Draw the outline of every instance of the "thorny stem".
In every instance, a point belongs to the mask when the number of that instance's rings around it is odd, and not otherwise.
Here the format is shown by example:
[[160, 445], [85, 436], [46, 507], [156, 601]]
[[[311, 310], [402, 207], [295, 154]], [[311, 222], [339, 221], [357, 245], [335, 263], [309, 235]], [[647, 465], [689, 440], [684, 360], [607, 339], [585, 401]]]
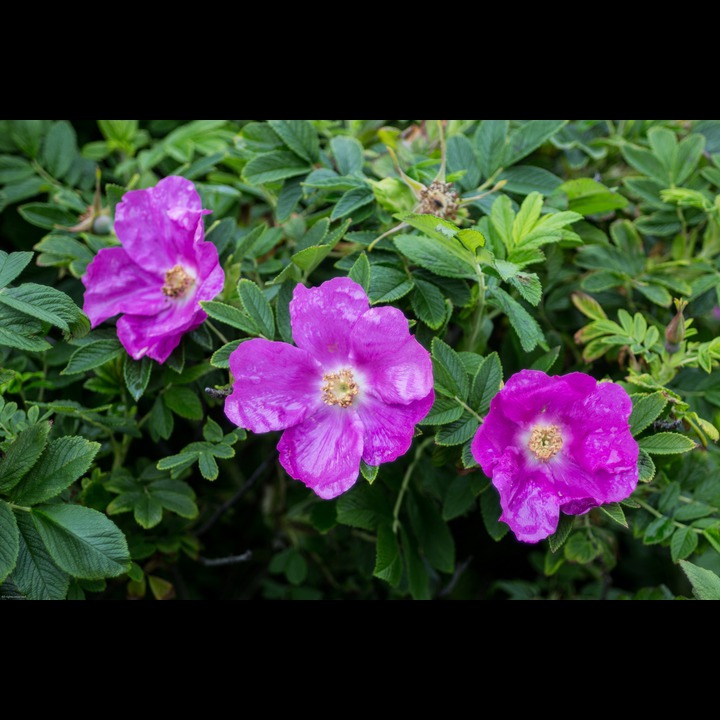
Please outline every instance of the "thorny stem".
[[433, 440], [433, 438], [428, 438], [420, 444], [417, 449], [413, 460], [408, 467], [404, 476], [403, 481], [393, 511], [393, 533], [396, 535], [400, 527], [399, 516], [403, 498], [408, 486], [410, 478], [416, 466], [420, 460], [424, 450]]

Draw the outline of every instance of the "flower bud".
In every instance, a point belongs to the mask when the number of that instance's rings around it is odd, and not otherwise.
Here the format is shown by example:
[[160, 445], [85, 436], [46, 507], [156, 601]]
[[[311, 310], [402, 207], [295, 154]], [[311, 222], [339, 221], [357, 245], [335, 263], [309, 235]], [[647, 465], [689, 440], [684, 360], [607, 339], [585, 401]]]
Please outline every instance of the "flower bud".
[[675, 315], [666, 328], [665, 333], [665, 348], [669, 354], [675, 353], [680, 349], [680, 345], [684, 339], [685, 335], [685, 319], [683, 313], [684, 308], [687, 306], [687, 300], [675, 299], [674, 301], [677, 311]]

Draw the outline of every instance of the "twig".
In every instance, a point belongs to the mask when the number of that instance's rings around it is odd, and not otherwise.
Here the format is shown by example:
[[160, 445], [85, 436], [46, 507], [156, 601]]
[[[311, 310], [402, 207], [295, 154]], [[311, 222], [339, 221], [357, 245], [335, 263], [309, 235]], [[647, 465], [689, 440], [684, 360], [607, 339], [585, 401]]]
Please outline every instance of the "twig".
[[229, 556], [227, 557], [210, 559], [199, 556], [198, 561], [204, 566], [209, 567], [213, 567], [234, 564], [245, 562], [251, 559], [252, 555], [252, 550], [248, 550], [240, 555]]

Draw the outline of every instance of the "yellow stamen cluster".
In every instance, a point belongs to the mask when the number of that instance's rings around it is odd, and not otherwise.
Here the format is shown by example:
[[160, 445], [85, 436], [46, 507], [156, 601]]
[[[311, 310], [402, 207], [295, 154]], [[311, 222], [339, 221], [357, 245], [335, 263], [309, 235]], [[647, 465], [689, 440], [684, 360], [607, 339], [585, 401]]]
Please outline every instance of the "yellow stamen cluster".
[[556, 425], [538, 425], [533, 426], [528, 443], [528, 447], [539, 460], [546, 462], [557, 454], [563, 448], [563, 439], [560, 431], [560, 427]]
[[343, 369], [335, 373], [326, 373], [323, 377], [323, 384], [321, 388], [323, 402], [329, 405], [338, 405], [343, 408], [349, 407], [352, 403], [359, 390], [359, 386], [355, 381], [351, 370], [347, 369]]
[[436, 181], [434, 181], [427, 187], [422, 189], [419, 194], [419, 202], [420, 200], [419, 212], [425, 214], [431, 214], [444, 219], [451, 219], [456, 215], [459, 208], [459, 198], [458, 193], [452, 190], [452, 183]]
[[170, 298], [175, 298], [182, 297], [187, 291], [194, 281], [192, 277], [188, 275], [182, 266], [178, 264], [166, 272], [165, 277], [165, 283], [161, 291]]

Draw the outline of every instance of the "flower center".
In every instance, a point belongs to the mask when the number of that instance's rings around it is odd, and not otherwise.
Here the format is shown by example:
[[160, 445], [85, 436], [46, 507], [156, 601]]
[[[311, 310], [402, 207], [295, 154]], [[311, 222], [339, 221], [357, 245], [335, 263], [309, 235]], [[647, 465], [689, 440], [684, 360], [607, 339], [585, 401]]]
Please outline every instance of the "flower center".
[[171, 298], [178, 298], [183, 296], [194, 282], [194, 280], [184, 269], [181, 265], [177, 264], [171, 269], [166, 272], [165, 277], [165, 283], [161, 291], [167, 296]]
[[560, 431], [560, 427], [556, 425], [538, 425], [533, 426], [528, 443], [528, 447], [538, 459], [544, 462], [555, 456], [563, 448], [563, 439]]
[[343, 369], [335, 373], [327, 373], [323, 376], [322, 395], [323, 402], [329, 405], [338, 405], [343, 408], [349, 407], [352, 403], [354, 398], [359, 392], [359, 386], [355, 381], [352, 373], [350, 369]]

